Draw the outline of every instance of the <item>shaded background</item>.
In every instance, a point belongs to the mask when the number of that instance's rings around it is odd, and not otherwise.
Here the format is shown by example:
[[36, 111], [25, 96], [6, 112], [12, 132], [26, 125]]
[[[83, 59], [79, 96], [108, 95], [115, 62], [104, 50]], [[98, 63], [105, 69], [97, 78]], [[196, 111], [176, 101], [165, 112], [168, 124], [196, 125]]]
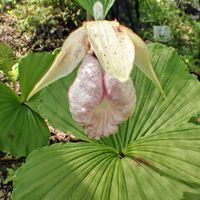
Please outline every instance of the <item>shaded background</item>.
[[[15, 50], [15, 54], [19, 57], [28, 51], [52, 51], [56, 48], [61, 46], [67, 35], [74, 29], [82, 24], [82, 21], [86, 19], [86, 12], [78, 6], [73, 0], [0, 0], [0, 41], [3, 41], [9, 44]], [[199, 59], [200, 55], [199, 50], [199, 44], [200, 24], [199, 19], [200, 9], [198, 0], [117, 0], [107, 16], [108, 19], [117, 19], [120, 23], [129, 27], [139, 34], [145, 41], [155, 41], [153, 37], [153, 25], [166, 25], [170, 27], [171, 31], [171, 39], [167, 42], [165, 44], [175, 47], [193, 72], [200, 75]]]

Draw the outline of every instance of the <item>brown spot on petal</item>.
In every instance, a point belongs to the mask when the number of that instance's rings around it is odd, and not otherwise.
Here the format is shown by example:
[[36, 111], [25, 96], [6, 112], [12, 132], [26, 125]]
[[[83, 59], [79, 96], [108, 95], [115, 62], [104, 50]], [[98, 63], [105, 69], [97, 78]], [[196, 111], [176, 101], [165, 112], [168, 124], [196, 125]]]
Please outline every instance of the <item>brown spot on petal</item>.
[[117, 26], [116, 29], [118, 32], [123, 32], [123, 30], [121, 26]]
[[90, 50], [91, 46], [87, 37], [86, 35], [84, 38], [84, 42], [83, 42], [85, 49], [86, 52]]

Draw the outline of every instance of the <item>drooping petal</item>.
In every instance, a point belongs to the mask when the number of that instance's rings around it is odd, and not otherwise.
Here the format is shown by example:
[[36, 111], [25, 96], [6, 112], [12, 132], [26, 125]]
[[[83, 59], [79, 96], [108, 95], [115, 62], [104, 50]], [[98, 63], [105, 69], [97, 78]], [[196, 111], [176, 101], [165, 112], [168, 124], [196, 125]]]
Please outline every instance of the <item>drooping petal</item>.
[[92, 55], [87, 55], [84, 59], [80, 67], [76, 78], [69, 91], [69, 104], [70, 110], [74, 119], [78, 122], [85, 126], [86, 132], [90, 137], [98, 139], [103, 136], [107, 136], [116, 132], [119, 124], [126, 120], [133, 113], [135, 106], [136, 99], [134, 86], [132, 80], [128, 80], [124, 82], [120, 82], [119, 80], [106, 73], [101, 66], [96, 58]]
[[62, 47], [61, 51], [56, 58], [52, 65], [49, 69], [36, 85], [34, 86], [27, 99], [27, 100], [40, 90], [53, 82], [71, 73], [77, 66], [81, 61], [85, 55], [89, 48], [89, 45], [85, 29], [82, 27], [71, 33], [65, 41]]
[[147, 47], [143, 40], [136, 34], [130, 29], [126, 28], [127, 27], [122, 26], [122, 28], [127, 34], [131, 39], [135, 47], [135, 63], [140, 70], [150, 79], [152, 80], [159, 89], [161, 93], [165, 96], [164, 92], [160, 83], [157, 77], [151, 64], [149, 56]]
[[90, 44], [98, 59], [105, 71], [121, 81], [125, 81], [129, 79], [129, 76], [132, 70], [134, 61], [135, 53], [134, 46], [131, 40], [125, 31], [121, 27], [117, 21], [94, 21], [90, 22], [85, 22], [84, 25], [86, 29], [90, 43]]

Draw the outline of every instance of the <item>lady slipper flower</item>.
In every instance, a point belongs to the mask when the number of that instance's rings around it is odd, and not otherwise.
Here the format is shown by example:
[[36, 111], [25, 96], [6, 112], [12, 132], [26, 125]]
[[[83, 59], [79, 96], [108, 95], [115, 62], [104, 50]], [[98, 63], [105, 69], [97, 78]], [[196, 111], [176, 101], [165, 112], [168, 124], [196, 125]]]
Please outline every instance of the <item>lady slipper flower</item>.
[[109, 135], [117, 130], [117, 126], [128, 118], [133, 113], [136, 100], [135, 91], [132, 80], [129, 77], [134, 65], [134, 64], [149, 78], [156, 84], [162, 93], [163, 93], [161, 86], [155, 74], [150, 62], [147, 47], [140, 37], [136, 35], [133, 31], [121, 25], [116, 21], [111, 21], [101, 20], [99, 21], [95, 21], [85, 22], [82, 27], [71, 33], [64, 43], [61, 51], [56, 58], [53, 64], [46, 73], [34, 87], [28, 98], [32, 96], [38, 91], [53, 82], [69, 74], [82, 62], [76, 78], [69, 91], [69, 105], [73, 118], [78, 122], [85, 126], [87, 134], [91, 137], [98, 138]]
[[121, 82], [117, 79], [105, 72], [100, 64], [94, 55], [87, 54], [84, 58], [80, 67], [76, 78], [69, 90], [69, 100], [70, 110], [74, 119], [85, 126], [87, 134], [91, 137], [98, 139], [103, 136], [106, 136], [113, 133], [117, 131], [117, 126], [129, 117], [134, 111], [136, 98], [135, 91], [132, 80], [130, 79], [124, 82]]

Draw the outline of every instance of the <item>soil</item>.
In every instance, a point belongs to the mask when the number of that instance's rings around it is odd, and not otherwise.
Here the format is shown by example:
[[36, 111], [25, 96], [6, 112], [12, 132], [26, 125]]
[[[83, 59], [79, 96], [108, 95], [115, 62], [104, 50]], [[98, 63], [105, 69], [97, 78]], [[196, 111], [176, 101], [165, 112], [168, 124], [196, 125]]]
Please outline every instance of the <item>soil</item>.
[[20, 32], [17, 28], [17, 19], [15, 16], [4, 13], [0, 13], [0, 41], [2, 41], [10, 45], [16, 54], [17, 57], [19, 57], [25, 53], [29, 47], [28, 46], [28, 45], [30, 41], [30, 35], [24, 32]]
[[9, 178], [8, 173], [8, 169], [12, 169], [14, 171], [19, 167], [20, 167], [25, 160], [25, 158], [23, 157], [17, 158], [9, 154], [5, 153], [4, 153], [0, 151], [0, 200], [11, 200], [11, 196], [13, 188], [13, 184], [12, 180], [11, 180], [7, 182], [7, 178]]

